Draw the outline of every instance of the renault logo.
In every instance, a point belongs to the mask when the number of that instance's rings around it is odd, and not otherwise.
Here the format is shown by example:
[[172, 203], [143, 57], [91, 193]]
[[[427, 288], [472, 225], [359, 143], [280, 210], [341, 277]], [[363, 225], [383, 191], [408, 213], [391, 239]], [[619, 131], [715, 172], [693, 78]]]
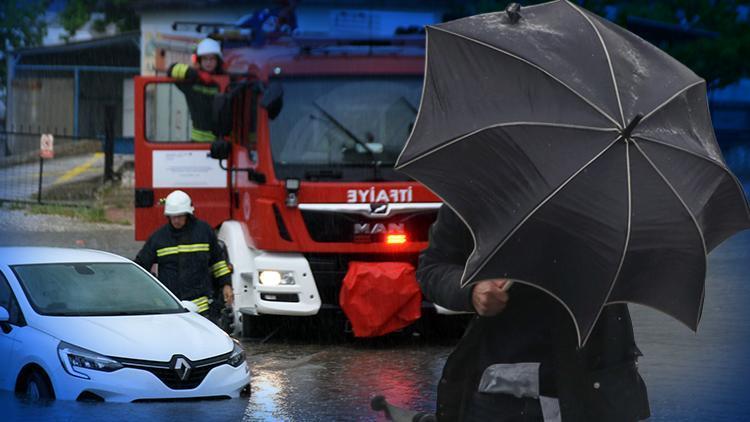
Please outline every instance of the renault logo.
[[172, 369], [174, 369], [177, 375], [181, 381], [185, 381], [189, 376], [192, 368], [189, 362], [186, 358], [182, 357], [176, 357], [173, 361]]

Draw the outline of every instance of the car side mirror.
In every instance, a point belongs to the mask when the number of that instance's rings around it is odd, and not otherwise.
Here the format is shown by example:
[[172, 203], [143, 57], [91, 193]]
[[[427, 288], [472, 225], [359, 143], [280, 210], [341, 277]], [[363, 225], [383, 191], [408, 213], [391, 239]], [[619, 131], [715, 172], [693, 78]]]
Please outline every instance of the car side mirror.
[[273, 120], [279, 115], [283, 107], [283, 89], [281, 83], [273, 80], [263, 92], [263, 96], [260, 102], [260, 105], [267, 110], [269, 119]]
[[7, 309], [1, 306], [0, 307], [0, 323], [7, 323], [10, 319], [9, 313], [8, 313]]
[[197, 305], [194, 302], [186, 300], [182, 300], [181, 303], [185, 309], [186, 309], [191, 312], [198, 313], [199, 313], [199, 309]]
[[220, 139], [212, 142], [209, 156], [214, 159], [223, 160], [228, 159], [231, 153], [232, 147], [231, 142]]

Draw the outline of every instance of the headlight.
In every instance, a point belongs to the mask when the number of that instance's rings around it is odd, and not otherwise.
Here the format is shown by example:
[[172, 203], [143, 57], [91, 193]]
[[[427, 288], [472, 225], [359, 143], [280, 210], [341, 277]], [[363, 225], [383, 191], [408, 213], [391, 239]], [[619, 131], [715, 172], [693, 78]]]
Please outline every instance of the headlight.
[[227, 362], [230, 365], [234, 367], [239, 367], [244, 361], [245, 363], [246, 358], [244, 350], [241, 345], [236, 342], [235, 341], [233, 350]]
[[70, 375], [81, 378], [89, 379], [89, 376], [84, 373], [77, 371], [78, 368], [82, 368], [99, 371], [110, 372], [117, 370], [123, 367], [120, 363], [113, 359], [79, 347], [64, 342], [60, 342], [57, 349], [59, 357], [63, 367]]
[[292, 271], [283, 271], [265, 270], [261, 270], [259, 276], [259, 280], [262, 285], [267, 286], [290, 285], [295, 285], [294, 274]]

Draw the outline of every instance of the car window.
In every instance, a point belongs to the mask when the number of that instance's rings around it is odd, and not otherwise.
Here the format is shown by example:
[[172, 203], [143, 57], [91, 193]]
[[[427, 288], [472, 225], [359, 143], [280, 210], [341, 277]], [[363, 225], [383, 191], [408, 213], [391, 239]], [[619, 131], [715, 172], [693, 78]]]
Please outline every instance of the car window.
[[181, 304], [170, 295], [165, 288], [134, 264], [126, 263], [61, 263], [53, 264], [18, 265], [12, 267], [33, 308], [40, 314], [55, 316], [89, 316], [136, 315], [186, 312]]
[[25, 321], [17, 301], [13, 293], [7, 280], [2, 272], [0, 272], [0, 306], [4, 307], [9, 312], [9, 323], [15, 325], [25, 325]]

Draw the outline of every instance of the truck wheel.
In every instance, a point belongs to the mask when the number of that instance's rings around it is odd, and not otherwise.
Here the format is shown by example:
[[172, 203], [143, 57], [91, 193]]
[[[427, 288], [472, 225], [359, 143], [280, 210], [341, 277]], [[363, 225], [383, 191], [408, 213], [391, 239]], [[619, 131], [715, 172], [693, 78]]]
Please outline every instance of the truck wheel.
[[20, 396], [28, 400], [33, 401], [51, 400], [55, 398], [51, 383], [46, 375], [42, 372], [40, 370], [32, 369], [26, 375], [21, 382], [17, 391]]

